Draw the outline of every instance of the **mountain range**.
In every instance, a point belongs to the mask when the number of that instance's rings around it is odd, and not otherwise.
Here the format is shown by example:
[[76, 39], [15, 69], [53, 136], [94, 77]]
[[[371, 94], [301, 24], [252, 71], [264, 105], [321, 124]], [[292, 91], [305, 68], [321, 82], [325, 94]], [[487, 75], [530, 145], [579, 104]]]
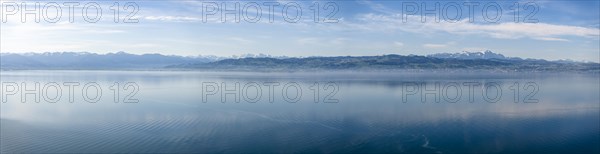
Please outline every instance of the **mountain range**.
[[32, 53], [18, 54], [14, 53], [0, 54], [0, 67], [3, 69], [138, 69], [161, 68], [165, 66], [184, 63], [204, 63], [219, 60], [219, 57], [211, 57], [207, 56], [201, 57], [187, 57], [170, 55], [152, 54], [147, 54], [139, 55], [122, 52], [104, 54], [100, 54], [85, 52], [49, 52], [45, 53]]
[[14, 53], [0, 53], [0, 69], [5, 70], [36, 69], [55, 69], [70, 70], [89, 69], [94, 70], [98, 69], [123, 70], [153, 69], [162, 70], [224, 70], [247, 71], [292, 71], [315, 70], [442, 70], [473, 70], [538, 72], [543, 71], [574, 72], [599, 72], [600, 64], [594, 63], [567, 61], [550, 61], [538, 59], [524, 59], [516, 57], [509, 57], [490, 51], [482, 52], [442, 53], [423, 56], [413, 55], [406, 55], [354, 56], [322, 57], [298, 57], [272, 56], [264, 54], [249, 54], [228, 57], [208, 56], [184, 56], [153, 54], [145, 54], [139, 55], [122, 52], [102, 54], [83, 52], [59, 52], [18, 54]]

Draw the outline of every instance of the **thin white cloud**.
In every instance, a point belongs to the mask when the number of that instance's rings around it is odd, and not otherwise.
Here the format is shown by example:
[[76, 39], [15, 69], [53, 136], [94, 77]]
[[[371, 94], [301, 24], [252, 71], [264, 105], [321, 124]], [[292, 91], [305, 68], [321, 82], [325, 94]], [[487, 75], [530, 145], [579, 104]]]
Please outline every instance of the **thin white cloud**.
[[546, 37], [538, 37], [540, 38], [535, 38], [533, 39], [548, 41], [562, 41], [567, 42], [570, 40], [558, 38]]
[[336, 39], [332, 39], [330, 42], [331, 44], [338, 45], [342, 45], [347, 43], [347, 41], [351, 40], [347, 38], [334, 38]]
[[437, 49], [449, 47], [448, 46], [447, 44], [423, 44], [424, 49], [425, 48], [432, 49]]
[[306, 38], [300, 38], [296, 40], [296, 44], [297, 43], [301, 45], [313, 45], [318, 44], [319, 40], [320, 39], [312, 37], [308, 37]]
[[394, 45], [400, 47], [404, 46], [404, 43], [396, 41], [397, 42], [393, 42]]
[[437, 49], [446, 48], [452, 46], [456, 44], [456, 42], [452, 41], [450, 42], [448, 42], [444, 44], [437, 44], [429, 43], [421, 45], [423, 46], [423, 48], [433, 49]]
[[253, 41], [245, 38], [239, 37], [231, 37], [228, 39], [239, 43], [245, 44], [249, 44], [255, 42]]
[[348, 23], [347, 28], [375, 31], [382, 31], [386, 32], [399, 30], [400, 31], [410, 32], [422, 34], [428, 34], [441, 32], [445, 32], [453, 34], [466, 35], [474, 35], [472, 34], [486, 35], [493, 38], [508, 39], [528, 38], [549, 41], [565, 41], [566, 39], [559, 37], [571, 36], [591, 38], [597, 38], [600, 33], [600, 29], [576, 26], [550, 24], [546, 23], [511, 23], [511, 22], [495, 24], [486, 24], [472, 23], [465, 19], [454, 23], [446, 22], [436, 22], [429, 20], [426, 22], [420, 22], [420, 17], [416, 16], [408, 16], [408, 22], [403, 22], [400, 14], [393, 15], [369, 14], [358, 15], [359, 22], [352, 23]]
[[186, 16], [147, 16], [143, 18], [147, 20], [169, 21], [178, 22], [193, 22], [202, 21], [202, 19], [201, 18]]

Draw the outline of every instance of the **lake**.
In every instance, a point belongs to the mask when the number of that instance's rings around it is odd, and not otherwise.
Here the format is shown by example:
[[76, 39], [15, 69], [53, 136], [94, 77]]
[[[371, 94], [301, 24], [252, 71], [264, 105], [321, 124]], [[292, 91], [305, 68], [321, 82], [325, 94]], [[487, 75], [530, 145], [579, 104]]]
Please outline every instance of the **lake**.
[[179, 71], [1, 71], [0, 78], [2, 87], [0, 153], [76, 153], [133, 152], [268, 153], [527, 153], [600, 153], [600, 77], [596, 74], [559, 74], [543, 73], [521, 74], [481, 73], [437, 73], [433, 72], [407, 73], [344, 72], [307, 73], [192, 72]]

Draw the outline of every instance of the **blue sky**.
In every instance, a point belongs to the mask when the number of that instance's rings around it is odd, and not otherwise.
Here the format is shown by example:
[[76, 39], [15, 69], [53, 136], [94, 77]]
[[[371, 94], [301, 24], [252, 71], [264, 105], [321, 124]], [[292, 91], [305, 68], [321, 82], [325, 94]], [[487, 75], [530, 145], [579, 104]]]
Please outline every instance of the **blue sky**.
[[[224, 2], [218, 1], [184, 1], [180, 0], [134, 1], [140, 9], [133, 17], [138, 23], [123, 23], [121, 19], [134, 9], [124, 10], [125, 1], [119, 1], [120, 23], [113, 22], [114, 15], [111, 7], [115, 1], [96, 1], [102, 12], [102, 16], [97, 23], [86, 22], [82, 15], [82, 7], [91, 1], [81, 2], [74, 10], [74, 23], [68, 22], [67, 7], [63, 6], [61, 19], [55, 23], [47, 22], [41, 17], [40, 23], [32, 22], [34, 16], [28, 15], [26, 23], [22, 23], [20, 12], [12, 16], [10, 7], [14, 4], [32, 6], [37, 2], [42, 6], [54, 2], [62, 6], [63, 2], [45, 0], [39, 1], [26, 1], [2, 0], [2, 18], [6, 21], [1, 24], [1, 52], [23, 53], [32, 52], [83, 51], [101, 53], [123, 51], [140, 54], [145, 53], [156, 53], [178, 55], [207, 55], [228, 56], [249, 53], [261, 53], [273, 55], [300, 56], [327, 56], [399, 54], [403, 55], [414, 54], [420, 55], [443, 52], [477, 51], [490, 50], [510, 56], [549, 59], [570, 59], [584, 61], [600, 61], [600, 3], [596, 0], [560, 1], [555, 0], [545, 1], [528, 0], [508, 1], [369, 1], [362, 0], [316, 1], [253, 1], [249, 0]], [[211, 9], [215, 4], [219, 5], [221, 12], [223, 6], [232, 7], [237, 3], [241, 7], [240, 22], [234, 22], [234, 15], [227, 15], [225, 23], [221, 22], [223, 18], [219, 13], [211, 15], [202, 9]], [[420, 14], [423, 6], [430, 10], [447, 12], [447, 18], [457, 17], [456, 5], [461, 11], [461, 17], [454, 20], [445, 20], [442, 14]], [[300, 6], [302, 14], [296, 22], [286, 21], [285, 15], [291, 19], [297, 16], [293, 6]], [[263, 15], [256, 23], [243, 20], [246, 14], [250, 19], [258, 12]], [[319, 3], [319, 23], [314, 22], [314, 3]], [[274, 7], [274, 13], [270, 12], [264, 2], [273, 2], [281, 5]], [[337, 7], [337, 11], [332, 17], [338, 22], [322, 22]], [[475, 4], [471, 22], [469, 18], [469, 10], [465, 3]], [[502, 12], [497, 20], [490, 20], [496, 16], [495, 4], [501, 7]], [[519, 21], [515, 21], [515, 3], [519, 4]], [[252, 7], [244, 11], [243, 6], [254, 6], [255, 3], [262, 7], [260, 11]], [[56, 15], [56, 9], [47, 9], [48, 16]], [[417, 13], [407, 9], [414, 5], [420, 8]], [[289, 6], [287, 15], [282, 13], [284, 6]], [[434, 21], [435, 16], [443, 18], [438, 22]], [[522, 21], [534, 11], [527, 22]], [[269, 15], [273, 15], [273, 22], [269, 21]], [[484, 12], [490, 17], [484, 19]], [[87, 12], [93, 14], [94, 10]]]

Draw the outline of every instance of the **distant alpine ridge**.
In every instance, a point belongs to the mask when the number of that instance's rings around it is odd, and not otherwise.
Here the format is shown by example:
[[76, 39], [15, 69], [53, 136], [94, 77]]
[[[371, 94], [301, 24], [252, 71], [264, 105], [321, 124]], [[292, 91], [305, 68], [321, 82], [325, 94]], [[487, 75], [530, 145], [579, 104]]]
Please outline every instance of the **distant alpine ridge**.
[[0, 54], [0, 67], [3, 69], [143, 69], [162, 68], [166, 66], [184, 63], [204, 63], [219, 60], [219, 57], [207, 56], [189, 57], [155, 54], [147, 54], [139, 55], [122, 52], [104, 54], [100, 54], [85, 52], [49, 52], [47, 53], [32, 53], [18, 54], [12, 53]]
[[440, 53], [428, 55], [428, 57], [442, 58], [446, 58], [465, 59], [516, 59], [514, 60], [519, 59], [521, 58], [508, 58], [501, 54], [498, 54], [488, 50], [487, 50], [483, 52], [470, 52], [464, 51], [461, 53]]
[[600, 72], [600, 63], [593, 63], [566, 61], [550, 61], [538, 59], [524, 59], [516, 57], [509, 57], [489, 51], [482, 52], [441, 53], [424, 56], [412, 55], [400, 55], [360, 56], [316, 57], [289, 57], [281, 56], [277, 57], [264, 54], [249, 54], [228, 57], [208, 56], [182, 56], [155, 54], [145, 54], [139, 55], [122, 52], [103, 54], [83, 52], [28, 53], [24, 54], [6, 53], [0, 54], [0, 66], [2, 70], [28, 70], [32, 69], [41, 70], [49, 69], [72, 70], [93, 70], [97, 69], [120, 70], [137, 70], [144, 69], [167, 70], [202, 70], [217, 71], [221, 70], [230, 71], [298, 71], [331, 70], [367, 71], [374, 70], [477, 70], [508, 72]]

